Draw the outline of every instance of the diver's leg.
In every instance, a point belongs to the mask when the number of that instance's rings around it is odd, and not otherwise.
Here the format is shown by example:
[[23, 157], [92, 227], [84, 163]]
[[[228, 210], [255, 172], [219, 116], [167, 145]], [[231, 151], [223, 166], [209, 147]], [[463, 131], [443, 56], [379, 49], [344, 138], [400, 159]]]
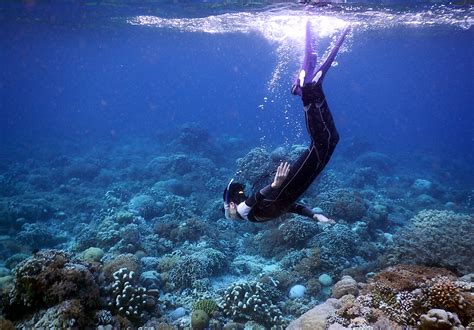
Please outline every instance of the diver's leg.
[[[322, 82], [324, 77], [331, 65], [346, 35], [349, 31], [349, 27], [345, 28], [325, 62], [316, 71], [314, 68], [316, 60], [311, 39], [311, 30], [309, 22], [306, 31], [307, 36], [305, 57], [300, 75], [292, 89], [292, 93], [301, 95], [305, 112], [305, 121], [311, 140], [310, 146], [298, 159], [290, 168], [290, 173], [280, 189], [277, 198], [282, 200], [293, 201], [301, 195], [321, 172], [329, 161], [339, 140], [339, 135], [337, 131], [322, 88]], [[307, 76], [306, 71], [310, 72], [314, 69], [314, 74]]]
[[327, 103], [325, 95], [323, 91], [321, 83], [312, 83], [303, 87], [302, 92], [302, 98], [304, 107], [306, 127], [311, 138], [310, 152], [315, 152], [319, 162], [318, 167], [316, 170], [319, 174], [328, 162], [339, 140], [339, 136], [331, 113]]
[[319, 68], [315, 69], [317, 60], [317, 56], [315, 52], [315, 48], [311, 30], [311, 25], [308, 20], [306, 27], [305, 53], [303, 62], [297, 78], [291, 89], [292, 94], [297, 95], [302, 95], [302, 87], [313, 82], [321, 82], [334, 60], [346, 36], [350, 30], [350, 26], [348, 25], [344, 28], [334, 47], [323, 64], [319, 66]]
[[346, 36], [349, 32], [350, 31], [350, 27], [348, 24], [343, 30], [336, 43], [327, 58], [321, 66], [313, 72], [312, 81], [316, 83], [322, 81], [327, 72], [331, 66]]

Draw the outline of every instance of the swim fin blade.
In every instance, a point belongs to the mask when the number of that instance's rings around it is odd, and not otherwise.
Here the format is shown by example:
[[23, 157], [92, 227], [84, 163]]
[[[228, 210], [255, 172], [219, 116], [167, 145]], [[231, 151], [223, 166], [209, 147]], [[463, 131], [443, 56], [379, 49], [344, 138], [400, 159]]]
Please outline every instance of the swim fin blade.
[[305, 50], [303, 62], [300, 69], [299, 73], [291, 90], [292, 94], [297, 95], [301, 95], [302, 90], [301, 89], [306, 83], [311, 83], [313, 74], [315, 69], [317, 60], [317, 56], [315, 52], [315, 48], [314, 41], [312, 37], [311, 22], [308, 20], [306, 24], [306, 29]]

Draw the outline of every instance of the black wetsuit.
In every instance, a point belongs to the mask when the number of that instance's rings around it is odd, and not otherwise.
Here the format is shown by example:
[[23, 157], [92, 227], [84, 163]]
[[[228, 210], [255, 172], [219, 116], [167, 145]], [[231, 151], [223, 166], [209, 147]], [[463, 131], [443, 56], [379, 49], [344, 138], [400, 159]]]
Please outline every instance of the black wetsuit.
[[311, 144], [291, 167], [288, 176], [279, 188], [274, 189], [269, 185], [258, 191], [246, 200], [245, 204], [252, 208], [247, 216], [247, 219], [254, 222], [264, 222], [278, 217], [285, 213], [289, 212], [311, 217], [315, 214], [312, 210], [296, 202], [307, 189], [324, 168], [332, 155], [339, 140], [339, 136], [337, 131], [322, 88], [322, 82], [305, 85], [302, 89], [302, 97], [305, 113], [305, 120], [308, 132], [311, 138]]

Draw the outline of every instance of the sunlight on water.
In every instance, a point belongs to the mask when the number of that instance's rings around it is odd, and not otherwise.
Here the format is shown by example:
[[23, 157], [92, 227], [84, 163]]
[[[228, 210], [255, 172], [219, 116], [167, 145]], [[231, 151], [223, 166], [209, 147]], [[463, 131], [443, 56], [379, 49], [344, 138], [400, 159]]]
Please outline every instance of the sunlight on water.
[[[153, 16], [138, 16], [127, 19], [128, 24], [173, 29], [183, 32], [220, 33], [258, 33], [271, 43], [276, 43], [277, 64], [271, 76], [268, 80], [268, 90], [273, 94], [278, 91], [279, 82], [282, 74], [289, 71], [297, 71], [297, 67], [289, 67], [301, 61], [304, 45], [305, 24], [307, 20], [311, 20], [315, 37], [319, 41], [329, 40], [333, 42], [341, 29], [348, 23], [352, 26], [353, 33], [369, 30], [399, 27], [428, 27], [440, 25], [446, 25], [468, 30], [474, 23], [474, 7], [449, 7], [442, 5], [433, 6], [415, 11], [397, 11], [391, 8], [378, 8], [353, 6], [316, 8], [284, 6], [274, 5], [265, 11], [251, 12], [238, 12], [195, 18], [164, 18]], [[352, 36], [350, 34], [344, 46], [339, 53], [347, 52], [350, 48]], [[317, 49], [320, 53], [328, 49]], [[320, 54], [320, 60], [326, 56]]]

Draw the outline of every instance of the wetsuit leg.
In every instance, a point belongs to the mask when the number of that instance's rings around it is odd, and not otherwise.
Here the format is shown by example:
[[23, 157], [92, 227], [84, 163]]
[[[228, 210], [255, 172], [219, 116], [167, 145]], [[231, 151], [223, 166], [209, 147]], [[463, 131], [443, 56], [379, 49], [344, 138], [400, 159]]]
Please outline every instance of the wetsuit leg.
[[349, 29], [348, 27], [344, 29], [335, 46], [326, 60], [319, 68], [315, 70], [316, 57], [311, 39], [311, 27], [308, 22], [305, 58], [299, 75], [292, 89], [292, 94], [301, 95], [304, 107], [306, 127], [311, 138], [310, 146], [291, 167], [288, 175], [280, 188], [267, 194], [264, 190], [272, 188], [266, 187], [260, 193], [260, 198], [256, 198], [249, 216], [250, 221], [265, 221], [279, 216], [287, 211], [295, 211], [294, 204], [307, 189], [324, 168], [329, 161], [339, 140], [339, 137], [322, 88], [322, 83], [326, 73], [330, 67]]
[[[315, 58], [316, 56], [313, 49], [314, 46], [310, 40], [311, 36], [311, 28], [309, 22], [307, 25], [307, 32], [306, 49], [304, 62], [302, 67], [306, 74], [300, 74], [292, 90], [293, 94], [301, 95], [305, 112], [305, 120], [307, 129], [311, 139], [310, 147], [304, 152], [292, 166], [289, 174], [279, 191], [276, 199], [283, 204], [296, 201], [307, 189], [314, 180], [321, 172], [329, 161], [339, 140], [339, 135], [337, 131], [323, 91], [322, 84], [325, 76], [336, 56], [338, 51], [350, 29], [349, 27], [344, 28], [334, 47], [325, 61], [318, 69], [314, 69]], [[312, 73], [308, 77], [308, 72]], [[309, 58], [312, 54], [313, 59]]]
[[302, 90], [302, 97], [305, 113], [305, 119], [308, 132], [311, 138], [311, 143], [309, 147], [297, 160], [291, 167], [287, 178], [280, 188], [276, 200], [280, 200], [283, 205], [285, 202], [295, 202], [307, 189], [328, 163], [332, 155], [339, 140], [339, 135], [336, 128], [323, 91], [321, 83], [313, 83], [304, 86]]
[[328, 162], [339, 140], [339, 135], [336, 129], [333, 118], [328, 106], [322, 87], [322, 83], [313, 83], [303, 87], [303, 94], [302, 98], [305, 112], [305, 119], [308, 132], [311, 138], [310, 150], [316, 152], [321, 170]]

